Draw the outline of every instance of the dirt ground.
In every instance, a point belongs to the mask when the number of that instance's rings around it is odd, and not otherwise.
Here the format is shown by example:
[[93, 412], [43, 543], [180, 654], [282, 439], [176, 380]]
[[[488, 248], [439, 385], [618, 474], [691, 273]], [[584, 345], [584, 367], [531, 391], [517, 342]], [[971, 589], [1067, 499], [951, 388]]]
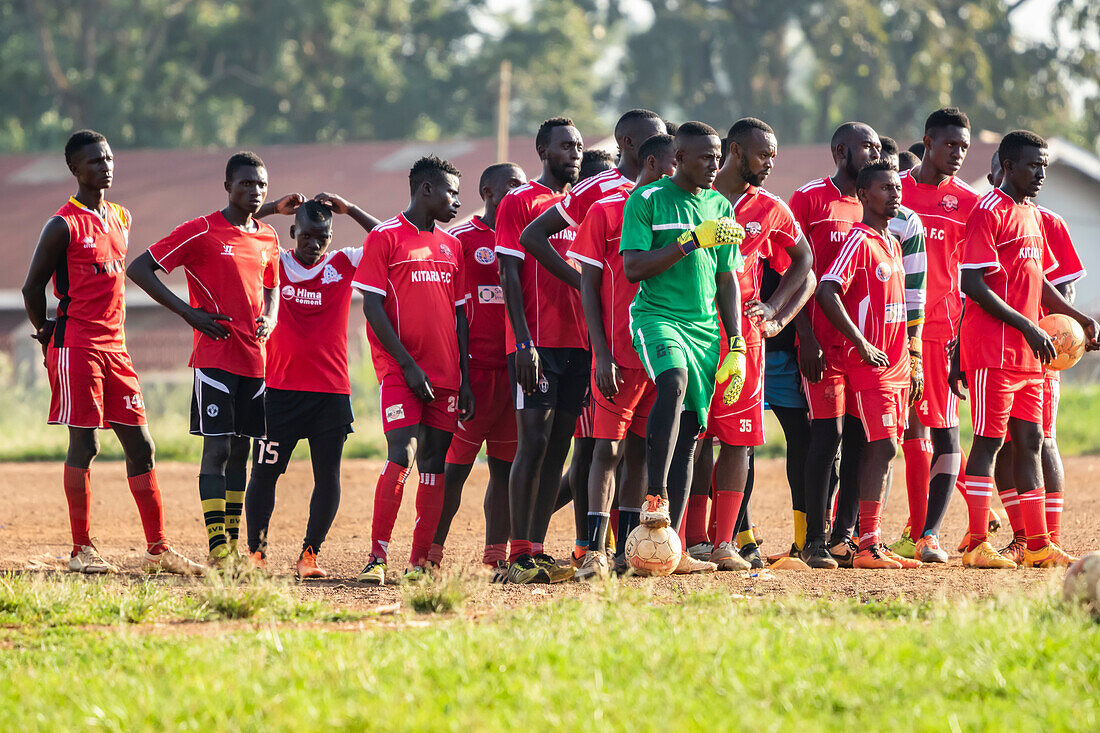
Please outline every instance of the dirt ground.
[[[722, 589], [735, 595], [762, 596], [793, 593], [813, 597], [909, 598], [921, 599], [1035, 590], [1061, 577], [1061, 570], [974, 571], [961, 568], [955, 552], [951, 564], [908, 571], [767, 571], [618, 581], [630, 584], [649, 584], [656, 596], [672, 596], [685, 589]], [[59, 465], [47, 463], [0, 464], [0, 570], [59, 570], [65, 567], [70, 540]], [[343, 503], [319, 559], [332, 578], [298, 585], [303, 599], [325, 599], [338, 605], [362, 609], [381, 608], [401, 601], [399, 587], [367, 588], [356, 585], [353, 580], [367, 559], [374, 483], [382, 465], [379, 461], [349, 460], [343, 464]], [[122, 463], [100, 462], [93, 467], [92, 531], [102, 554], [128, 572], [137, 573], [144, 545], [136, 508], [129, 493]], [[269, 565], [273, 573], [291, 575], [305, 525], [312, 480], [308, 460], [295, 460], [281, 481], [270, 533]], [[1076, 554], [1100, 547], [1100, 457], [1081, 457], [1066, 460], [1067, 490], [1063, 535], [1066, 549]], [[197, 491], [196, 465], [164, 462], [158, 466], [169, 536], [180, 550], [198, 561], [206, 555], [206, 543]], [[764, 552], [775, 553], [788, 546], [793, 535], [790, 501], [781, 460], [758, 461], [753, 502], [754, 520], [765, 539]], [[483, 534], [482, 493], [488, 476], [484, 466], [478, 465], [467, 484], [463, 504], [453, 523], [444, 567], [471, 574], [479, 574]], [[587, 584], [573, 582], [550, 586], [503, 586], [477, 581], [466, 610], [474, 614], [593, 592]], [[391, 576], [396, 577], [408, 555], [413, 522], [416, 479], [412, 475], [390, 548]], [[554, 516], [547, 549], [557, 557], [567, 557], [572, 541], [572, 513], [568, 508]], [[898, 485], [884, 513], [884, 537], [891, 541], [901, 531], [907, 515], [904, 486]], [[954, 547], [965, 528], [965, 509], [961, 496], [955, 495], [945, 524], [943, 537]], [[993, 540], [995, 545], [1006, 543], [1007, 528]]]

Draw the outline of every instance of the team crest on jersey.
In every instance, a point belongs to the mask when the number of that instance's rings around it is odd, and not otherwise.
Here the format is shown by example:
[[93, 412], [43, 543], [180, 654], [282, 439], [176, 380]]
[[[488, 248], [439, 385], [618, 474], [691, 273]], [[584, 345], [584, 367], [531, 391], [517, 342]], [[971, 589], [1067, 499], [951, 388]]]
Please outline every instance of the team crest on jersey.
[[207, 415], [211, 418], [215, 418], [219, 413], [219, 407], [215, 404], [209, 404], [206, 409]]
[[544, 394], [548, 392], [549, 387], [549, 383], [545, 376], [541, 376], [538, 382], [538, 387], [540, 391]]
[[443, 255], [447, 256], [451, 256], [452, 252], [450, 248], [445, 244], [440, 244], [440, 251]]
[[322, 272], [322, 277], [321, 281], [322, 285], [328, 284], [342, 280], [342, 275], [330, 264], [326, 264]]
[[746, 224], [744, 226], [745, 231], [748, 236], [754, 237], [760, 234], [762, 230], [761, 223], [753, 221]]
[[946, 194], [940, 199], [939, 206], [948, 212], [956, 211], [959, 207], [959, 201], [957, 197], [951, 194]]
[[294, 297], [295, 293], [295, 288], [291, 285], [285, 285], [281, 290], [281, 294], [284, 299], [290, 299]]
[[482, 246], [476, 249], [475, 254], [475, 260], [479, 263], [485, 265], [491, 265], [497, 260], [494, 252], [491, 248]]
[[388, 406], [386, 409], [386, 421], [391, 422], [403, 419], [405, 415], [403, 404], [399, 404]]
[[94, 238], [87, 236], [82, 239], [83, 247], [88, 248], [95, 248]]
[[882, 282], [887, 282], [892, 274], [892, 269], [890, 265], [883, 262], [884, 263], [879, 263], [875, 270], [876, 277]]

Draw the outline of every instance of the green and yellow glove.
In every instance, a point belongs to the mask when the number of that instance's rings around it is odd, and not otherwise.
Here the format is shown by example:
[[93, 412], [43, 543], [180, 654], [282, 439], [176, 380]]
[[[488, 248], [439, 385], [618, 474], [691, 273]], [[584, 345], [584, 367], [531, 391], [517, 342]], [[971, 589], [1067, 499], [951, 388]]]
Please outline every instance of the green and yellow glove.
[[681, 234], [676, 240], [682, 252], [686, 255], [698, 248], [709, 248], [728, 244], [738, 247], [745, 236], [744, 228], [731, 217], [722, 217], [718, 219], [704, 221], [694, 228]]
[[911, 389], [909, 403], [911, 405], [921, 400], [923, 396], [924, 386], [924, 378], [922, 354], [922, 340], [918, 337], [911, 337], [909, 343], [910, 369]]
[[720, 364], [716, 374], [716, 380], [718, 384], [729, 380], [729, 384], [723, 392], [723, 403], [728, 406], [734, 404], [740, 396], [744, 383], [744, 376], [746, 368], [746, 343], [741, 336], [730, 337], [729, 346], [729, 352]]

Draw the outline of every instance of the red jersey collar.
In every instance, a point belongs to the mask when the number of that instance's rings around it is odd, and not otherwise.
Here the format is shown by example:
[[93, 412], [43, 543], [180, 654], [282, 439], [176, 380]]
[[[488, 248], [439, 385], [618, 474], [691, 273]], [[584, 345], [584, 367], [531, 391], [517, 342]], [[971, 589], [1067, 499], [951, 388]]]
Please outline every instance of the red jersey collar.
[[489, 227], [484, 223], [479, 215], [474, 215], [468, 222], [475, 228], [481, 231], [492, 231], [490, 227]]
[[839, 189], [836, 185], [831, 176], [828, 176], [824, 178], [827, 182], [841, 198], [854, 199], [858, 200], [857, 196], [851, 196], [844, 194]]
[[109, 227], [106, 218], [113, 210], [114, 208], [105, 198], [103, 202], [107, 216], [101, 216], [98, 211], [91, 209], [80, 202], [74, 196], [70, 196], [69, 203], [78, 208], [94, 216], [100, 223], [105, 233], [109, 230]]
[[952, 175], [946, 178], [938, 184], [935, 185], [922, 183], [916, 179], [916, 177], [912, 175], [913, 168], [902, 173], [901, 175], [909, 177], [916, 186], [928, 189], [937, 190], [942, 187], [952, 185], [956, 183], [956, 176]]

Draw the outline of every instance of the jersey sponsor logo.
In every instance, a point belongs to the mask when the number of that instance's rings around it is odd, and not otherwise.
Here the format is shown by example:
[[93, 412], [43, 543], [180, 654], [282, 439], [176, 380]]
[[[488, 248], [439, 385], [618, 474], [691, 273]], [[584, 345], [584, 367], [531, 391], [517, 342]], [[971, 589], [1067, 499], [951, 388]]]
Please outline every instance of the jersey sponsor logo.
[[94, 240], [91, 236], [87, 236], [82, 239], [82, 243], [84, 248], [95, 248], [95, 244]]
[[830, 242], [835, 243], [843, 243], [846, 239], [849, 233], [833, 230], [835, 231], [830, 231]]
[[296, 288], [288, 284], [283, 287], [280, 292], [284, 300], [292, 300], [300, 305], [317, 306], [322, 306], [322, 292], [300, 287]]
[[575, 240], [576, 236], [576, 231], [573, 227], [569, 227], [549, 237], [550, 242], [560, 241], [571, 242]]
[[398, 420], [404, 419], [405, 415], [403, 407], [403, 402], [395, 405], [391, 405], [387, 407], [385, 412], [386, 422], [392, 422]]
[[940, 199], [939, 206], [948, 212], [956, 211], [959, 207], [959, 199], [954, 195], [950, 194], [946, 194]]
[[323, 269], [321, 283], [324, 285], [340, 281], [343, 279], [341, 274], [330, 264], [326, 264]]
[[1020, 247], [1017, 259], [1027, 259], [1042, 260], [1042, 252], [1039, 247], [1031, 246]]
[[452, 272], [442, 272], [434, 270], [419, 270], [410, 273], [410, 281], [414, 283], [439, 283], [448, 284], [452, 282]]
[[476, 249], [474, 255], [476, 261], [481, 264], [486, 265], [492, 265], [496, 260], [496, 255], [492, 248], [483, 246]]
[[284, 299], [289, 299], [294, 297], [295, 293], [295, 288], [291, 285], [285, 285], [281, 290], [281, 294]]
[[946, 237], [945, 230], [936, 228], [926, 227], [926, 239], [930, 240], [945, 241]]
[[229, 244], [223, 244], [223, 249], [221, 254], [227, 256], [233, 256], [234, 254], [233, 245]]
[[906, 322], [906, 307], [904, 303], [892, 303], [886, 305], [885, 323], [895, 323]]
[[504, 305], [503, 291], [501, 286], [489, 285], [478, 286], [478, 302], [482, 304], [497, 304]]
[[891, 428], [895, 426], [895, 417], [892, 411], [882, 414], [882, 423], [884, 427]]
[[892, 274], [892, 268], [888, 263], [880, 262], [876, 267], [875, 272], [877, 279], [882, 282], [887, 282]]
[[91, 274], [96, 275], [110, 275], [122, 273], [125, 269], [125, 261], [121, 259], [102, 262], [91, 264]]
[[761, 223], [753, 221], [743, 225], [747, 236], [754, 237], [760, 234], [762, 230]]

